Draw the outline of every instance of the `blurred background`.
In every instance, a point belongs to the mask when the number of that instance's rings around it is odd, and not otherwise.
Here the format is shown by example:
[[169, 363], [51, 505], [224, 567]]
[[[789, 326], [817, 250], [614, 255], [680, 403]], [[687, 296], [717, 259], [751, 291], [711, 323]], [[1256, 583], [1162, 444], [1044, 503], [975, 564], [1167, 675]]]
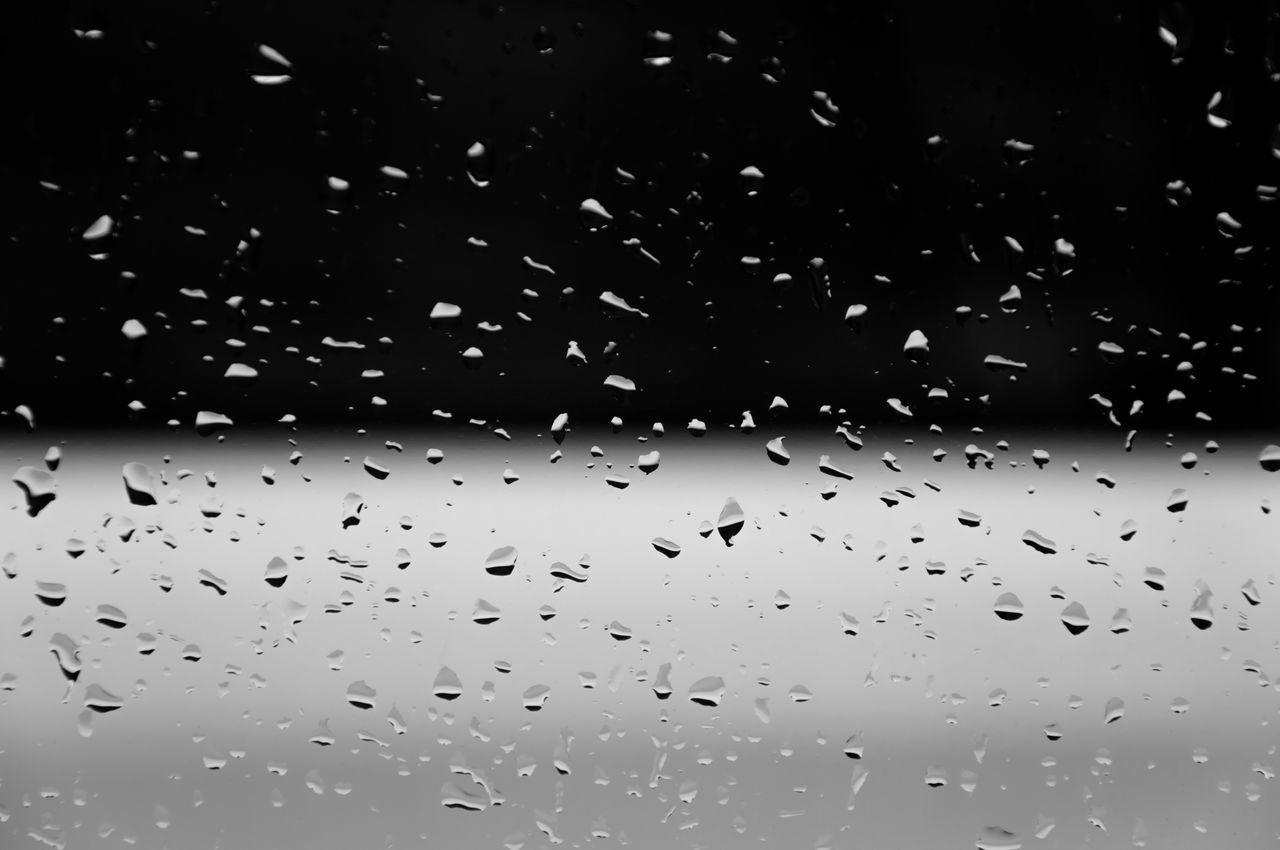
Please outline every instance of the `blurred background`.
[[[1279, 24], [1270, 4], [934, 4], [390, 3], [129, 4], [37, 4], [9, 52], [14, 153], [7, 158], [5, 392], [52, 424], [160, 425], [210, 408], [242, 421], [425, 421], [435, 409], [506, 424], [572, 411], [607, 420], [618, 403], [600, 384], [612, 372], [635, 380], [633, 415], [695, 416], [728, 424], [778, 394], [807, 417], [823, 403], [893, 422], [881, 398], [922, 401], [932, 386], [950, 391], [940, 421], [1105, 425], [1092, 394], [1112, 399], [1119, 417], [1139, 398], [1152, 426], [1252, 425], [1275, 409], [1264, 388], [1279, 352], [1258, 319], [1275, 309], [1272, 270], [1280, 176]], [[900, 355], [909, 333], [927, 336], [934, 362], [922, 371]], [[252, 391], [222, 377], [231, 361], [251, 365], [261, 377]], [[438, 301], [462, 308], [457, 322], [427, 321]], [[984, 366], [988, 354], [1027, 365], [1019, 374]], [[111, 232], [87, 241], [82, 234], [105, 214]], [[570, 339], [583, 350], [587, 369], [564, 359]], [[144, 340], [119, 333], [130, 318], [145, 325]], [[462, 351], [482, 351], [483, 368], [467, 370]], [[854, 304], [866, 308], [854, 331], [845, 316]], [[609, 291], [639, 313], [601, 303]], [[579, 211], [591, 199], [610, 217]], [[1124, 350], [1104, 360], [1100, 342]], [[1163, 403], [1176, 388], [1188, 404]]]

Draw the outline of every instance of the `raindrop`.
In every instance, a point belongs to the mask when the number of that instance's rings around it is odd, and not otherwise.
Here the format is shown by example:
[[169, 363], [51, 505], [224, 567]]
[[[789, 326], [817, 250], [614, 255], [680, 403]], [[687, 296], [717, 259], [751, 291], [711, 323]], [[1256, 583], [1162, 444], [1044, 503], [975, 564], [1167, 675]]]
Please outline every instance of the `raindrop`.
[[822, 126], [828, 128], [836, 127], [840, 116], [840, 111], [826, 91], [814, 91], [812, 95], [810, 111], [811, 116]]
[[441, 802], [444, 807], [461, 811], [478, 812], [483, 811], [489, 807], [489, 798], [487, 794], [483, 793], [483, 789], [476, 791], [461, 789], [454, 781], [448, 780], [441, 787]]
[[375, 707], [376, 691], [363, 680], [358, 680], [349, 685], [346, 692], [346, 699], [353, 706], [359, 709], [367, 710]]
[[589, 198], [582, 201], [579, 207], [579, 218], [584, 227], [590, 232], [596, 232], [607, 227], [609, 223], [613, 221], [613, 217], [604, 207], [601, 203], [594, 199]]
[[476, 141], [466, 150], [466, 172], [473, 185], [482, 188], [489, 186], [493, 173], [493, 156], [490, 148], [480, 141]]
[[539, 711], [543, 708], [550, 694], [551, 688], [544, 684], [535, 684], [526, 690], [522, 696], [522, 702], [523, 706], [526, 710], [534, 712]]
[[362, 498], [358, 493], [350, 492], [343, 498], [341, 524], [344, 529], [359, 524], [360, 520], [360, 514], [364, 507], [364, 503]]
[[286, 68], [292, 68], [291, 62], [283, 56], [280, 52], [268, 45], [264, 44], [259, 44], [258, 50], [260, 55], [265, 58]]
[[153, 476], [151, 470], [144, 464], [136, 462], [124, 464], [122, 473], [128, 499], [131, 504], [141, 506], [155, 505], [157, 503], [153, 489]]
[[787, 465], [790, 461], [790, 454], [783, 444], [784, 437], [777, 437], [767, 442], [766, 447], [766, 453], [770, 460], [779, 465]]
[[284, 585], [288, 577], [288, 565], [286, 561], [278, 556], [271, 558], [266, 567], [264, 578], [267, 584], [277, 588]]
[[930, 351], [928, 339], [921, 330], [913, 330], [909, 335], [904, 345], [903, 350], [908, 359], [914, 362], [925, 362]]
[[1015, 833], [997, 826], [990, 826], [982, 829], [975, 843], [977, 850], [1020, 850], [1023, 845]]
[[95, 619], [98, 623], [112, 629], [123, 629], [127, 624], [127, 617], [123, 611], [115, 606], [107, 604], [100, 604], [97, 608]]
[[110, 693], [98, 684], [91, 684], [86, 687], [84, 702], [85, 708], [98, 713], [106, 713], [120, 709], [124, 704], [124, 700], [120, 697]]
[[1024, 607], [1020, 599], [1013, 593], [1007, 592], [1000, 595], [995, 602], [994, 609], [996, 616], [1002, 620], [1013, 621], [1023, 617]]
[[715, 707], [719, 705], [723, 697], [725, 686], [724, 680], [717, 676], [707, 676], [696, 681], [689, 689], [689, 699], [696, 704], [706, 706]]
[[1039, 552], [1052, 555], [1057, 553], [1057, 544], [1053, 541], [1041, 535], [1034, 530], [1028, 529], [1023, 534], [1022, 539], [1025, 544]]
[[578, 583], [583, 583], [587, 581], [587, 575], [585, 571], [575, 569], [562, 562], [556, 562], [552, 563], [550, 571], [553, 577]]
[[114, 228], [114, 221], [112, 217], [104, 214], [95, 220], [82, 234], [82, 239], [89, 242], [100, 240], [110, 235]]
[[484, 568], [489, 574], [497, 576], [507, 576], [513, 572], [518, 555], [517, 548], [510, 546], [503, 546], [492, 551], [485, 561]]
[[67, 598], [66, 586], [61, 583], [36, 581], [36, 597], [40, 602], [49, 607], [58, 607], [64, 604]]
[[70, 636], [59, 632], [51, 636], [49, 643], [49, 649], [53, 653], [63, 675], [68, 681], [76, 681], [82, 669], [82, 664], [79, 654], [79, 646]]
[[232, 427], [233, 423], [231, 419], [222, 414], [210, 411], [199, 411], [196, 416], [195, 427], [198, 434], [205, 437], [224, 431]]
[[637, 468], [647, 475], [656, 470], [660, 464], [661, 456], [659, 451], [655, 450], [639, 455], [637, 462]]
[[1110, 629], [1114, 634], [1125, 634], [1132, 630], [1132, 622], [1127, 609], [1120, 607], [1113, 616]]
[[1208, 586], [1202, 579], [1196, 582], [1196, 596], [1192, 604], [1190, 618], [1193, 625], [1200, 630], [1206, 630], [1214, 624], [1214, 614], [1212, 604], [1212, 592]]
[[740, 505], [734, 497], [728, 497], [720, 513], [716, 526], [717, 530], [727, 546], [732, 546], [732, 540], [742, 529], [745, 523], [745, 516]]
[[12, 479], [24, 495], [29, 516], [34, 517], [56, 499], [56, 484], [54, 476], [50, 472], [31, 466], [23, 466], [17, 470]]
[[475, 603], [472, 615], [472, 619], [474, 623], [482, 625], [488, 625], [496, 622], [500, 619], [501, 613], [499, 609], [491, 603], [483, 599], [477, 599]]
[[433, 695], [442, 700], [453, 700], [462, 695], [462, 684], [457, 674], [450, 668], [446, 666], [440, 669], [433, 682], [432, 691]]
[[634, 381], [620, 375], [610, 374], [604, 381], [604, 385], [621, 392], [628, 393], [633, 392], [637, 389]]
[[681, 550], [679, 544], [662, 537], [655, 537], [652, 541], [653, 547], [660, 553], [669, 558], [674, 558], [680, 554]]
[[1073, 635], [1078, 635], [1087, 630], [1090, 624], [1090, 620], [1084, 607], [1078, 602], [1071, 602], [1062, 612], [1060, 616], [1062, 622], [1066, 629]]

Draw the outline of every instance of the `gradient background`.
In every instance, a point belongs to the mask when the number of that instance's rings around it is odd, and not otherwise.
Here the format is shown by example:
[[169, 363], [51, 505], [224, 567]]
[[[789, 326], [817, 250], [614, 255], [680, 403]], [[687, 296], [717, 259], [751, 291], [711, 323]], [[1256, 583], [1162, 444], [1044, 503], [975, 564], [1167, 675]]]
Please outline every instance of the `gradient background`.
[[[1277, 429], [1273, 186], [1280, 184], [1280, 27], [1268, 4], [928, 5], [574, 3], [174, 4], [48, 4], [22, 9], [8, 75], [18, 153], [5, 158], [6, 308], [0, 319], [0, 453], [15, 471], [60, 446], [56, 499], [34, 518], [11, 486], [0, 534], [0, 846], [226, 848], [588, 846], [973, 848], [986, 827], [1009, 829], [1024, 847], [1268, 848], [1280, 841], [1275, 812], [1280, 631], [1273, 616], [1276, 481], [1257, 461]], [[453, 763], [483, 772], [506, 798], [480, 813], [442, 807], [444, 782], [484, 795]], [[162, 475], [156, 507], [129, 505], [120, 470], [135, 461]], [[731, 496], [747, 518], [732, 547], [697, 532]], [[57, 632], [75, 638], [85, 670], [69, 689], [48, 647]], [[80, 728], [87, 687], [96, 683], [125, 702]], [[490, 186], [468, 180], [466, 150], [479, 139], [494, 152]], [[293, 61], [288, 84], [260, 87], [249, 76], [282, 71], [257, 53], [264, 42]], [[690, 703], [689, 686], [714, 674], [727, 684], [718, 708]], [[521, 552], [512, 576], [486, 575], [484, 557], [507, 544]], [[463, 680], [459, 700], [434, 699], [430, 684], [443, 664]], [[224, 440], [194, 434], [200, 409], [233, 418]], [[1212, 588], [1213, 628], [1189, 621], [1199, 581]], [[549, 569], [587, 553], [587, 582], [559, 584]], [[1074, 637], [1058, 621], [1069, 601], [1084, 604], [1093, 625]], [[592, 232], [577, 213], [584, 198], [601, 201], [614, 220]], [[343, 696], [358, 679], [377, 690], [376, 707], [361, 712]], [[1005, 623], [991, 609], [1001, 593], [1017, 593], [1027, 613]], [[646, 65], [655, 28], [671, 33], [669, 65]], [[835, 128], [810, 116], [815, 90], [841, 108]], [[360, 525], [342, 528], [342, 497], [355, 491], [365, 504]], [[600, 292], [620, 294], [650, 317], [610, 315]], [[911, 363], [902, 346], [913, 329], [929, 336], [929, 357]], [[80, 234], [103, 213], [116, 219], [112, 236], [87, 243]], [[544, 710], [525, 712], [520, 696], [534, 684], [551, 687]], [[36, 581], [67, 585], [60, 608], [36, 600]], [[763, 444], [786, 434], [791, 465], [771, 464]], [[1029, 364], [1012, 377], [983, 366], [991, 353]], [[121, 631], [94, 622], [101, 603], [128, 614]], [[290, 562], [282, 589], [262, 580], [272, 556]], [[502, 610], [493, 626], [470, 621], [477, 597]], [[461, 305], [459, 321], [428, 321], [437, 300]], [[1029, 528], [1058, 543], [1050, 556], [1020, 542]], [[672, 699], [651, 692], [660, 665], [671, 664]], [[969, 442], [993, 453], [992, 469], [964, 463]], [[1006, 156], [1008, 138], [1036, 146], [1024, 165]], [[231, 362], [259, 370], [248, 384], [223, 378]], [[611, 373], [636, 380], [625, 398], [602, 385]], [[227, 581], [225, 597], [197, 583], [202, 568]], [[571, 415], [562, 446], [547, 433], [558, 413]], [[854, 477], [840, 481], [818, 471], [822, 454]], [[843, 422], [866, 442], [857, 453], [834, 431]], [[738, 172], [752, 164], [765, 173], [756, 195]], [[650, 545], [660, 535], [684, 547], [669, 560]], [[1148, 566], [1166, 571], [1164, 592], [1142, 584]], [[652, 475], [633, 467], [652, 448], [663, 454]], [[1134, 621], [1124, 636], [1108, 631], [1119, 607]], [[1188, 491], [1186, 512], [1165, 510], [1174, 488]], [[889, 508], [878, 496], [901, 486], [915, 493]], [[361, 469], [366, 455], [391, 470], [381, 481]], [[867, 749], [857, 762], [842, 752], [854, 732]], [[152, 656], [136, 653], [139, 632], [160, 639]], [[997, 299], [1016, 283], [1022, 302], [1006, 312]], [[856, 303], [870, 308], [856, 330], [843, 317]], [[120, 333], [131, 317], [149, 330], [139, 341]], [[1110, 699], [1124, 700], [1124, 718], [1103, 722]], [[858, 636], [841, 634], [840, 612], [858, 618]], [[615, 619], [634, 633], [622, 643], [605, 631]], [[468, 346], [484, 349], [480, 368], [463, 365]], [[324, 721], [335, 745], [308, 743]], [[574, 339], [589, 363], [563, 359]]]

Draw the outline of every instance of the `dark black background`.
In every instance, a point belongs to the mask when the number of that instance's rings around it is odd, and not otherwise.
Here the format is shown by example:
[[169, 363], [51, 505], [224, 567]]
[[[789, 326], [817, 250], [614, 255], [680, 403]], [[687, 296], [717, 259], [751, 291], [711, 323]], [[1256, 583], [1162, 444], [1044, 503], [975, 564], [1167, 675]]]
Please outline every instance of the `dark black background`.
[[[221, 410], [243, 425], [294, 413], [304, 422], [421, 421], [436, 408], [498, 424], [545, 422], [564, 409], [580, 422], [617, 415], [736, 423], [747, 407], [760, 419], [775, 394], [806, 418], [827, 402], [861, 423], [893, 418], [884, 398], [902, 397], [924, 422], [1077, 425], [1106, 422], [1090, 394], [1108, 396], [1122, 415], [1140, 397], [1148, 410], [1132, 423], [1186, 428], [1202, 410], [1220, 427], [1271, 424], [1277, 342], [1272, 330], [1277, 204], [1259, 201], [1257, 186], [1280, 184], [1280, 19], [1273, 3], [555, 3], [57, 3], [29, 4], [8, 37], [4, 314], [0, 315], [0, 406], [32, 405], [41, 424], [189, 423], [197, 409]], [[479, 139], [495, 152], [494, 180], [484, 189], [466, 179], [466, 149]], [[279, 72], [255, 47], [268, 43], [293, 61], [291, 83], [260, 87], [249, 75]], [[839, 125], [825, 129], [809, 115], [813, 90], [827, 91], [840, 109]], [[590, 196], [614, 213], [611, 227], [588, 233], [576, 210]], [[643, 62], [651, 29], [672, 33], [670, 65]], [[928, 365], [907, 362], [901, 344], [918, 327], [932, 340]], [[597, 300], [611, 289], [651, 317], [609, 317]], [[1015, 384], [981, 365], [988, 353], [1029, 363]], [[116, 218], [116, 233], [90, 249], [79, 234], [102, 213]], [[431, 327], [426, 315], [438, 299], [463, 306], [456, 327]], [[230, 361], [255, 364], [262, 377], [248, 389], [221, 378]], [[640, 391], [620, 402], [601, 383], [611, 372], [634, 378]], [[1212, 128], [1206, 108], [1215, 90], [1226, 92], [1230, 127]], [[1035, 144], [1035, 156], [1021, 166], [1004, 156], [1008, 138]], [[758, 196], [749, 197], [739, 170], [753, 164], [766, 174]], [[1024, 295], [1019, 311], [1002, 314], [996, 299], [1016, 282]], [[1214, 217], [1227, 210], [1245, 226], [1233, 240], [1221, 236]], [[1193, 195], [1175, 209], [1164, 196], [1169, 181], [1185, 180]], [[1077, 247], [1067, 276], [1052, 249], [1059, 236]], [[1102, 339], [1123, 344], [1127, 355], [1111, 365], [1095, 350]], [[843, 322], [849, 303], [871, 308], [858, 333]], [[466, 369], [459, 352], [473, 344], [486, 352], [482, 368]], [[138, 344], [119, 333], [132, 316], [151, 330]], [[325, 187], [330, 174], [352, 182], [345, 205]], [[928, 386], [948, 387], [951, 400], [930, 409], [923, 398]], [[823, 258], [831, 296], [807, 272], [813, 257]], [[591, 362], [576, 368], [562, 359], [573, 338]], [[323, 348], [324, 336], [367, 344], [362, 352]], [[657, 266], [621, 243], [634, 236], [662, 262]], [[234, 249], [253, 226], [263, 235], [243, 258]], [[1180, 35], [1176, 53], [1157, 36], [1162, 20]], [[524, 255], [555, 268], [554, 278], [525, 268]], [[407, 182], [380, 175], [383, 164], [406, 169]], [[504, 326], [495, 336], [473, 329], [483, 319]], [[181, 296], [180, 287], [205, 289], [207, 302]], [[1186, 404], [1164, 403], [1172, 387], [1188, 393]], [[1018, 257], [1003, 245], [1006, 233], [1026, 248]], [[962, 326], [953, 311], [964, 303], [975, 314]], [[361, 380], [362, 369], [383, 369], [383, 381]], [[754, 274], [739, 259], [761, 257]]]

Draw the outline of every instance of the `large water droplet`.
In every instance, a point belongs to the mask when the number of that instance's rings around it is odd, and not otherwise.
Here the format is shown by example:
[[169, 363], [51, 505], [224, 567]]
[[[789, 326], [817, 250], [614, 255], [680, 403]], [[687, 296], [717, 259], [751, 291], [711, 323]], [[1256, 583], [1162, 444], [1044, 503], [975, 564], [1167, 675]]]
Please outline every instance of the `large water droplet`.
[[994, 611], [997, 617], [1003, 620], [1010, 621], [1016, 620], [1022, 617], [1024, 613], [1024, 606], [1020, 599], [1014, 594], [1009, 591], [1000, 595], [995, 602]]
[[149, 467], [144, 464], [136, 462], [124, 464], [122, 473], [128, 499], [131, 504], [141, 506], [155, 505], [157, 501], [153, 489], [153, 474]]
[[17, 470], [12, 479], [24, 495], [28, 516], [35, 517], [56, 499], [56, 482], [54, 476], [48, 471], [32, 466], [22, 466]]
[[518, 550], [512, 546], [503, 546], [492, 551], [485, 561], [484, 568], [489, 574], [497, 576], [507, 576], [513, 572], [518, 556]]
[[742, 529], [745, 523], [745, 516], [740, 505], [734, 497], [728, 497], [721, 511], [715, 528], [720, 534], [726, 545], [732, 545], [732, 540]]
[[689, 700], [697, 704], [714, 707], [719, 705], [723, 697], [725, 689], [725, 684], [723, 678], [716, 676], [706, 676], [693, 683], [689, 690]]
[[1083, 605], [1078, 602], [1071, 602], [1061, 613], [1060, 618], [1065, 628], [1073, 635], [1081, 634], [1089, 628], [1090, 620]]
[[457, 699], [462, 693], [462, 683], [457, 674], [450, 668], [446, 666], [440, 669], [433, 682], [432, 691], [433, 695], [440, 699], [447, 700]]

